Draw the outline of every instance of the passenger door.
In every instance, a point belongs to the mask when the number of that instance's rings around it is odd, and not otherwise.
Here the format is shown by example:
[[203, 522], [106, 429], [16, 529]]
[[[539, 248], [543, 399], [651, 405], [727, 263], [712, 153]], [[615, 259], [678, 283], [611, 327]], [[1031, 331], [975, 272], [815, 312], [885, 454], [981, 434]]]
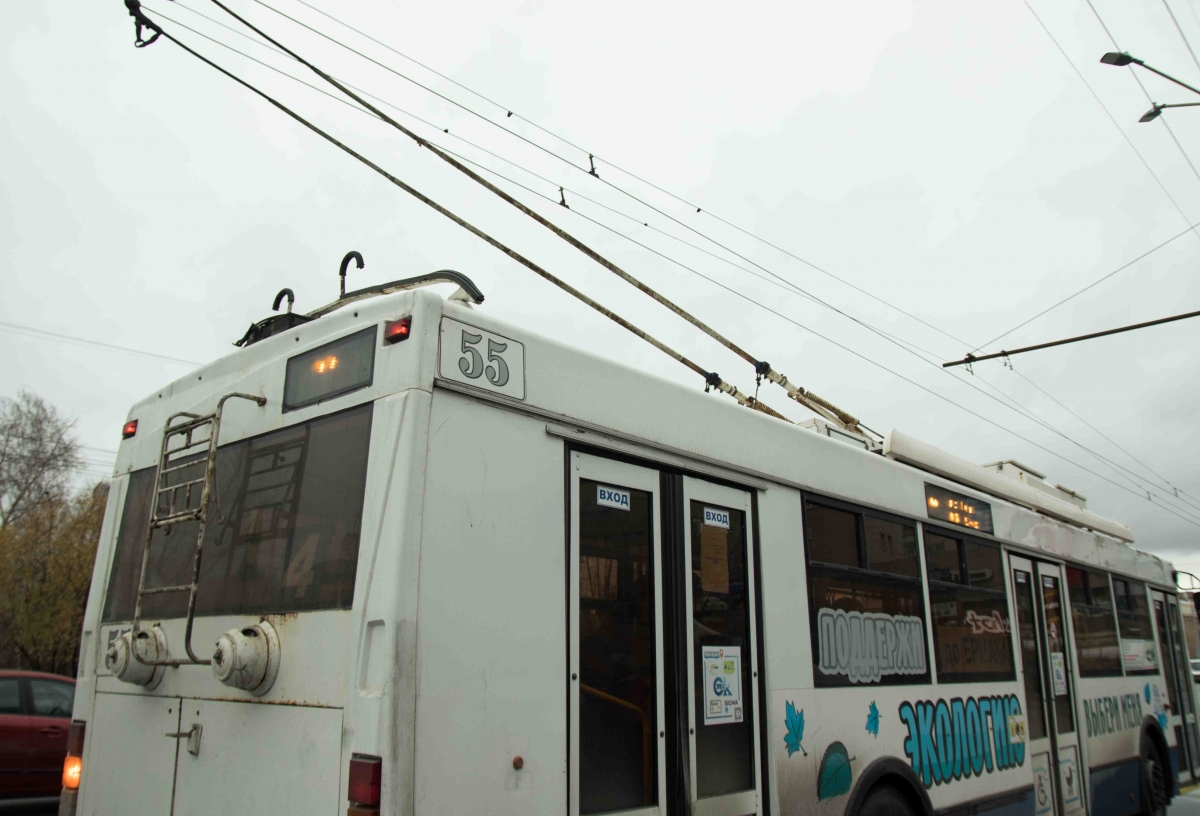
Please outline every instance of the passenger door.
[[690, 799], [695, 816], [742, 816], [761, 812], [759, 792], [761, 775], [755, 585], [751, 496], [746, 492], [685, 476], [684, 499], [688, 545], [683, 550], [686, 580], [686, 617], [691, 656], [688, 662]]
[[753, 515], [750, 492], [574, 451], [570, 456], [570, 505], [568, 603], [569, 766], [568, 811], [571, 816], [621, 812], [642, 815], [689, 811], [697, 816], [746, 816], [761, 813], [761, 745]]
[[633, 816], [666, 813], [662, 599], [661, 526], [661, 493], [657, 471], [574, 452], [570, 460], [571, 509], [569, 543], [569, 768], [568, 799], [570, 816], [619, 812]]
[[1028, 751], [1034, 776], [1035, 816], [1062, 816], [1083, 811], [1084, 803], [1078, 732], [1075, 717], [1071, 664], [1074, 654], [1070, 646], [1065, 580], [1061, 566], [1009, 555], [1025, 686]]
[[1196, 717], [1192, 708], [1191, 683], [1191, 673], [1182, 648], [1176, 599], [1156, 590], [1151, 591], [1161, 666], [1168, 691], [1168, 727], [1174, 735], [1180, 773], [1191, 775], [1197, 763], [1197, 748], [1195, 738]]

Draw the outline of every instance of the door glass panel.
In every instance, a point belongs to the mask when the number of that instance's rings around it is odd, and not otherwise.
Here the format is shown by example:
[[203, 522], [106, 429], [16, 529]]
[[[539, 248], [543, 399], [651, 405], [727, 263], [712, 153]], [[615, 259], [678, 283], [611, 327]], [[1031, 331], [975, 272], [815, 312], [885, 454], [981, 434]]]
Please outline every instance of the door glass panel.
[[693, 501], [690, 508], [695, 719], [696, 787], [699, 798], [754, 789], [752, 685], [750, 663], [751, 627], [744, 513]]
[[1167, 626], [1164, 610], [1164, 602], [1156, 599], [1154, 603], [1155, 616], [1157, 625], [1159, 653], [1168, 668], [1164, 673], [1167, 683], [1168, 699], [1172, 711], [1178, 711], [1177, 705], [1176, 674], [1171, 668], [1173, 664], [1172, 655], [1166, 644]]
[[579, 714], [579, 812], [586, 814], [614, 811], [655, 804], [657, 800], [657, 752], [655, 736], [656, 665], [652, 511], [650, 492], [618, 487], [584, 479], [580, 481], [578, 634], [580, 677]]
[[1046, 738], [1045, 703], [1042, 689], [1041, 666], [1036, 628], [1032, 577], [1030, 573], [1020, 570], [1014, 570], [1014, 592], [1016, 599], [1017, 616], [1027, 705], [1027, 724], [1030, 740]]
[[1057, 733], [1074, 732], [1074, 726], [1068, 678], [1070, 674], [1063, 617], [1060, 583], [1056, 576], [1041, 575], [1041, 585], [1049, 666], [1050, 692], [1053, 696]]
[[33, 700], [33, 713], [38, 716], [68, 718], [72, 716], [75, 686], [67, 683], [34, 678], [30, 680], [30, 688]]

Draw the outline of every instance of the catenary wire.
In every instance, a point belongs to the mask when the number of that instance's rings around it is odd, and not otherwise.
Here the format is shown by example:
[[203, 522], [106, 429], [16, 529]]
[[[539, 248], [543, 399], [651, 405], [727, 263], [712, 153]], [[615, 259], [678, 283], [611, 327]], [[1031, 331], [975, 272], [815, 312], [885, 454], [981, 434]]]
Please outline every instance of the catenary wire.
[[972, 352], [991, 345], [1021, 328], [1031, 322], [1046, 314], [1121, 272], [1194, 230], [1200, 226], [1199, 222], [1190, 225], [1185, 229], [1085, 286], [1030, 317], [972, 350]]
[[63, 334], [12, 323], [5, 321], [0, 321], [0, 329], [53, 340], [65, 343], [81, 345], [134, 354], [150, 358], [196, 367], [204, 364], [200, 363], [146, 351]]
[[754, 399], [747, 396], [712, 372], [706, 370], [593, 300], [586, 295], [416, 190], [250, 83], [234, 74], [193, 49], [145, 17], [137, 0], [130, 0], [128, 4], [139, 28], [145, 25], [155, 29], [155, 38], [161, 36], [258, 96], [297, 122], [359, 161], [420, 201], [565, 291], [705, 378], [708, 385], [736, 399], [740, 404], [789, 422], [784, 416]]
[[[752, 238], [807, 265], [817, 271], [840, 282], [937, 332], [963, 343], [933, 323], [929, 322], [787, 250], [667, 190], [599, 156], [594, 156], [590, 151], [516, 113], [509, 108], [453, 79], [355, 27], [303, 0], [295, 0], [306, 7], [428, 71], [502, 110], [509, 116], [516, 116], [539, 130], [672, 198], [707, 215]], [[1184, 215], [1182, 210], [1145, 159], [1109, 112], [1079, 71], [1075, 69], [1080, 78], [1162, 189], [1164, 193], [1180, 213]], [[428, 90], [425, 86], [401, 74], [328, 35], [321, 32], [260, 0], [253, 1], [318, 34], [332, 42]], [[603, 178], [598, 179], [643, 205], [734, 254], [738, 254], [711, 238]], [[527, 138], [508, 129], [468, 107], [435, 91], [429, 91], [511, 135], [528, 142]], [[1027, 1], [1026, 6], [1073, 68], [1076, 68]], [[552, 156], [582, 172], [589, 172], [572, 161], [547, 150]], [[545, 150], [542, 146], [534, 144], [540, 149]]]
[[[592, 153], [579, 145], [560, 135], [525, 117], [502, 104], [455, 80], [451, 77], [412, 57], [402, 52], [385, 42], [376, 38], [336, 17], [309, 3], [304, 0], [297, 0], [300, 4], [367, 39], [410, 62], [411, 62], [445, 80], [492, 105], [504, 111], [508, 117], [515, 116], [540, 131], [577, 150], [582, 153], [586, 153], [590, 158], [594, 156]], [[963, 345], [967, 345], [966, 343], [950, 334], [940, 327], [926, 321], [875, 295], [867, 290], [863, 289], [848, 281], [813, 264], [809, 261], [794, 254], [789, 251], [754, 234], [708, 210], [703, 210], [705, 214], [750, 237], [755, 239], [797, 260], [810, 266], [816, 270], [854, 289], [928, 327], [950, 338], [955, 340]], [[690, 207], [694, 207], [697, 212], [701, 212], [702, 208], [693, 202], [683, 198], [668, 190], [659, 186], [640, 176], [601, 157], [593, 157], [602, 161], [609, 166], [630, 177]], [[721, 257], [716, 255], [687, 242], [648, 224], [643, 222], [643, 226], [647, 227], [693, 248], [711, 255], [717, 258]], [[592, 199], [590, 199], [577, 191], [572, 191], [575, 196], [588, 200], [597, 205], [606, 208], [623, 217], [636, 221], [639, 220]], [[1070, 60], [1041, 20], [1030, 6], [1029, 10], [1042, 26], [1046, 33], [1059, 49], [1060, 53], [1070, 62]], [[1187, 45], [1195, 61], [1195, 54], [1187, 40], [1174, 15], [1167, 4], [1167, 0], [1163, 0], [1164, 4], [1171, 15], [1177, 29]], [[1195, 168], [1187, 154], [1183, 149], [1168, 124], [1167, 126], [1171, 136], [1175, 142], [1181, 153], [1195, 172]], [[1093, 13], [1096, 15], [1097, 19], [1113, 41], [1115, 46], [1119, 48], [1103, 21], [1092, 5]], [[1145, 160], [1129, 140], [1126, 136], [1126, 140], [1142, 160], [1143, 165], [1154, 175], [1153, 171]], [[484, 151], [509, 164], [513, 163], [477, 145], [473, 146]], [[554, 183], [525, 168], [519, 168], [536, 176], [549, 183]], [[1093, 90], [1092, 94], [1101, 105], [1103, 109], [1105, 107]], [[1162, 187], [1168, 198], [1171, 199], [1170, 195], [1159, 180], [1160, 187]], [[985, 380], [980, 380], [994, 389], [996, 388]], [[1079, 416], [1062, 405], [1062, 407], [1077, 417]], [[1115, 125], [1117, 124], [1109, 112], [1109, 118]], [[1113, 444], [1129, 456], [1128, 452], [1113, 443]], [[571, 166], [580, 169], [572, 162], [566, 161]], [[219, 23], [217, 24], [234, 31], [234, 29]], [[1032, 381], [1022, 375], [1026, 379], [1033, 385], [1038, 388]], [[727, 263], [732, 263], [723, 257], [721, 260]], [[738, 268], [744, 269], [744, 267], [734, 264]], [[1135, 76], [1141, 86], [1141, 80]], [[1172, 200], [1178, 210], [1178, 204]], [[1178, 493], [1178, 488], [1171, 487]], [[1200, 69], [1200, 61], [1196, 64]], [[1139, 460], [1143, 467], [1147, 466]], [[1084, 80], [1085, 87], [1087, 85], [1086, 80]], [[1077, 68], [1075, 73], [1079, 74]], [[1083, 79], [1081, 73], [1079, 78]], [[1088, 0], [1091, 7], [1091, 0]], [[1004, 393], [997, 390], [997, 393]], [[1144, 85], [1142, 90], [1145, 92]], [[1107, 108], [1104, 112], [1108, 113]]]
[[1163, 0], [1163, 4], [1170, 16], [1176, 30], [1179, 34], [1185, 45], [1196, 67], [1200, 72], [1200, 60], [1197, 56], [1173, 11], [1170, 6], [1167, 0]]
[[[1091, 455], [1096, 458], [1102, 460], [1106, 462], [1111, 466], [1115, 464], [1110, 460], [1108, 460], [1104, 457], [1103, 457], [1074, 440], [1064, 434], [1051, 426], [1043, 420], [1037, 417], [1027, 410], [1023, 408], [1018, 404], [1010, 398], [1003, 394], [1003, 392], [999, 391], [994, 386], [989, 383], [984, 383], [998, 392], [996, 393], [1000, 393], [1007, 401], [1014, 404], [1011, 406], [1002, 402], [1001, 404], [1005, 407], [1011, 407], [1019, 413], [1034, 421], [1066, 439], [1082, 449], [1083, 450]], [[588, 220], [608, 230], [613, 232], [618, 235], [632, 241], [632, 242], [649, 250], [654, 253], [659, 255], [667, 260], [677, 264], [690, 271], [703, 277], [707, 280], [714, 283], [718, 286], [723, 285], [718, 282], [714, 281], [706, 276], [702, 275], [695, 270], [680, 263], [674, 259], [660, 253], [653, 249], [640, 242], [635, 241], [622, 233], [604, 224], [581, 214], [577, 213]], [[560, 202], [555, 202], [552, 198], [542, 193], [519, 183], [500, 174], [496, 174], [501, 178], [503, 178], [507, 181], [511, 183], [515, 184], [523, 189], [533, 193], [546, 200], [552, 203], [558, 203]], [[482, 148], [479, 148], [499, 159], [515, 166], [520, 167], [520, 166], [506, 159]], [[525, 170], [525, 168], [519, 168], [526, 171], [535, 176], [540, 178], [544, 181], [553, 185], [554, 183], [552, 180], [546, 179], [531, 171]], [[279, 72], [288, 77], [294, 79], [299, 82], [303, 84], [308, 85], [308, 83], [305, 83], [301, 80], [297, 79], [289, 74], [283, 72]], [[493, 170], [492, 172], [490, 169], [478, 164], [475, 162], [470, 162], [484, 170], [495, 174]], [[627, 218], [632, 218], [632, 217], [624, 214], [614, 210], [613, 211]], [[735, 264], [734, 265], [738, 268], [751, 273], [751, 274], [755, 274], [749, 270], [745, 270], [744, 267], [740, 267]], [[1067, 461], [1079, 467], [1083, 467], [1075, 463], [1071, 460], [1063, 458]], [[895, 343], [898, 338], [892, 337], [888, 335], [887, 339], [891, 339]], [[363, 110], [359, 108], [355, 107], [356, 110], [362, 110], [362, 112], [367, 113], [372, 116], [369, 111]], [[862, 322], [856, 320], [852, 317], [843, 313], [844, 316], [848, 317], [856, 322]], [[993, 399], [997, 399], [991, 395], [984, 392], [980, 392]], [[424, 123], [432, 127], [437, 127], [430, 123], [426, 122]], [[468, 159], [465, 157], [459, 156], [457, 157], [462, 158], [467, 161], [471, 161]], [[602, 204], [600, 205], [607, 209], [611, 210], [614, 208], [609, 208]], [[801, 290], [801, 291], [797, 293], [809, 296]], [[874, 330], [872, 327], [865, 325], [867, 324], [861, 324], [868, 328]], [[1122, 477], [1127, 479], [1129, 478], [1118, 472], [1118, 475], [1122, 475]], [[761, 305], [755, 301], [751, 300], [751, 302], [757, 305]], [[390, 104], [383, 100], [378, 100], [385, 104]], [[1123, 466], [1118, 465], [1115, 467], [1119, 468], [1124, 469]], [[251, 38], [253, 42], [259, 42]], [[928, 362], [932, 364], [932, 361], [925, 360]], [[1135, 495], [1142, 495], [1139, 493], [1135, 493]], [[587, 198], [581, 195], [580, 198]], [[1135, 487], [1138, 485], [1134, 481]], [[221, 44], [219, 41], [213, 41]], [[478, 148], [477, 144], [472, 146], [474, 146]], [[810, 295], [810, 299], [814, 299]], [[834, 311], [838, 311], [841, 313], [839, 309]], [[1100, 474], [1092, 474], [1098, 476]], [[822, 303], [822, 305], [828, 305], [823, 303]], [[1121, 487], [1120, 484], [1116, 486]], [[279, 69], [275, 69], [278, 73], [278, 70]], [[822, 336], [823, 339], [829, 339], [825, 338]], [[453, 154], [457, 156], [459, 154]], [[741, 295], [735, 292], [733, 293]], [[1153, 486], [1157, 489], [1157, 486]], [[207, 39], [212, 39], [211, 37]], [[312, 85], [308, 87], [313, 87]], [[377, 98], [376, 96], [372, 98]], [[340, 101], [345, 101], [344, 99]], [[756, 277], [761, 277], [760, 275]], [[899, 342], [904, 342], [903, 340]], [[929, 351], [925, 353], [930, 353]], [[971, 383], [966, 383], [969, 385]], [[972, 385], [971, 387], [976, 387]], [[1099, 478], [1104, 478], [1103, 476]], [[408, 112], [402, 111], [406, 113]], [[731, 292], [734, 290], [730, 290]], [[413, 117], [416, 118], [420, 117]], [[200, 15], [203, 16], [205, 15]], [[240, 53], [242, 52], [237, 52]], [[272, 66], [267, 66], [270, 67]], [[336, 98], [338, 97], [333, 97]], [[425, 120], [420, 120], [423, 121]], [[635, 220], [637, 219], [632, 219]], [[688, 242], [683, 242], [686, 243]], [[724, 287], [727, 288], [729, 287]], [[829, 307], [832, 308], [834, 307]], [[822, 335], [817, 335], [820, 336]], [[907, 350], [909, 349], [904, 349]], [[1059, 457], [1062, 458], [1064, 457]]]
[[[1184, 148], [1169, 123], [1169, 117], [1158, 117], [1195, 177], [1200, 181], [1200, 174], [1190, 156]], [[1112, 44], [1115, 50], [1120, 51], [1121, 49], [1113, 34], [1101, 17], [1092, 0], [1086, 0], [1089, 7]], [[1149, 92], [1138, 73], [1131, 64], [1128, 68], [1128, 72], [1135, 80], [1147, 101], [1153, 106], [1155, 103]], [[1167, 2], [1163, 0], [1164, 5], [1190, 52], [1191, 48]], [[1195, 62], [1195, 56], [1193, 52], [1192, 57]], [[1196, 65], [1200, 69], [1200, 62]]]
[[[610, 181], [504, 126], [455, 100], [444, 95], [380, 62], [327, 34], [316, 29], [260, 0], [253, 0], [258, 4], [322, 37], [331, 42], [420, 87], [506, 133], [531, 145], [580, 172], [593, 176], [602, 183], [639, 204], [646, 207], [726, 251], [750, 263], [754, 262], [708, 235]], [[810, 262], [727, 221], [709, 213], [722, 222], [807, 265], [819, 272], [844, 284], [941, 333], [940, 328]], [[682, 201], [676, 196], [606, 160], [600, 159], [606, 164], [623, 173]], [[425, 66], [391, 47], [380, 43], [383, 47], [421, 66]], [[361, 32], [324, 12], [319, 13], [357, 33]], [[504, 107], [481, 95], [471, 91], [481, 98], [507, 111]], [[774, 276], [776, 273], [755, 264]], [[686, 201], [691, 206], [696, 206], [697, 212], [702, 212], [701, 208]], [[363, 34], [374, 42], [380, 41]], [[551, 133], [538, 125], [540, 130]], [[524, 121], [530, 121], [523, 117], [517, 116]], [[427, 69], [440, 76], [439, 72]], [[571, 143], [556, 136], [567, 144]], [[461, 87], [466, 87], [454, 82]], [[583, 150], [572, 144], [577, 149]]]
[[[1190, 496], [1176, 486], [1169, 480], [1156, 471], [1141, 459], [1129, 451], [1089, 422], [1085, 418], [1074, 411], [1045, 389], [1014, 368], [1012, 372], [1022, 379], [1065, 411], [1070, 414], [1093, 431], [1157, 478], [1178, 496], [1182, 499]], [[1199, 509], [1200, 505], [1193, 505]]]
[[[688, 267], [683, 267], [734, 295], [741, 298], [810, 333], [900, 378], [955, 406], [968, 412], [1068, 463], [1140, 498], [1149, 498], [1140, 491], [1127, 487], [1091, 470], [1075, 461], [1039, 444], [1000, 424], [960, 404], [873, 360], [834, 340], [829, 337], [754, 299], [745, 294]], [[1004, 407], [1010, 407], [1049, 430], [1056, 433], [1092, 455], [1119, 469], [1126, 469], [1089, 449], [1059, 431], [1014, 402], [1014, 405]], [[1200, 521], [1200, 517], [1192, 515], [1184, 508], [1159, 502], [1159, 506], [1170, 508], [1173, 507], [1181, 512], [1172, 514], [1194, 523]], [[608, 230], [619, 233], [610, 227], [583, 214], [577, 212], [576, 214]], [[530, 190], [551, 203], [557, 203], [552, 198]], [[931, 366], [938, 367], [936, 362], [927, 360]], [[1128, 476], [1118, 473], [1123, 478], [1129, 480]], [[516, 182], [506, 179], [518, 186], [523, 186]], [[964, 380], [959, 380], [965, 384], [972, 385]], [[489, 171], [496, 175], [501, 175], [493, 171]], [[996, 398], [981, 391], [991, 398]], [[1131, 481], [1136, 487], [1136, 483]]]
[[[728, 338], [571, 235], [538, 213], [476, 173], [468, 167], [395, 120], [316, 66], [236, 13], [220, 0], [211, 0], [212, 3], [263, 39], [286, 51], [323, 80], [377, 115], [390, 125], [504, 201], [531, 218], [582, 253], [682, 318], [753, 366], [759, 378], [775, 383], [785, 390], [790, 398], [821, 416], [853, 431], [861, 430], [856, 418], [812, 392], [793, 384], [781, 373], [774, 370], [765, 361], [750, 354]], [[756, 400], [747, 401], [735, 390], [725, 391], [745, 405], [755, 407]], [[549, 273], [522, 259], [529, 268], [551, 281]], [[711, 385], [726, 390], [714, 373], [710, 373]], [[471, 226], [446, 211], [442, 212], [466, 227]], [[321, 33], [302, 23], [298, 23], [311, 31]], [[495, 241], [476, 230], [479, 236]], [[262, 0], [254, 0], [263, 6]], [[509, 249], [509, 254], [518, 257]], [[590, 302], [597, 309], [598, 304]]]

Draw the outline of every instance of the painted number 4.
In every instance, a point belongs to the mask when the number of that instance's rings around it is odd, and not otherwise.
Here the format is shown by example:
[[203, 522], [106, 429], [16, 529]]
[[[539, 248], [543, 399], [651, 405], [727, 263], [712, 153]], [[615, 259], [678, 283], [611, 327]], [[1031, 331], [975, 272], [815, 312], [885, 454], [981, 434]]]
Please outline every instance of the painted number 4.
[[486, 365], [477, 346], [483, 342], [483, 336], [463, 330], [461, 337], [461, 356], [458, 361], [459, 371], [468, 379], [477, 379], [484, 374], [492, 385], [499, 388], [505, 386], [509, 380], [509, 367], [501, 355], [508, 349], [507, 344], [498, 342], [488, 337], [487, 342], [487, 361]]

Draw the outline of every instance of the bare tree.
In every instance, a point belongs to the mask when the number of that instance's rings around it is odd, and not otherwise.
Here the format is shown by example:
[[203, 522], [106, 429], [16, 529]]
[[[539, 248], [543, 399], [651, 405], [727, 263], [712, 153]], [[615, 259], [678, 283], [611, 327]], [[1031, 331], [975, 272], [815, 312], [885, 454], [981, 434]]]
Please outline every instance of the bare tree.
[[69, 436], [73, 424], [39, 396], [23, 391], [14, 399], [0, 399], [0, 667], [11, 666], [72, 674], [76, 671], [82, 622], [108, 490], [104, 483], [75, 492], [71, 486], [81, 464], [77, 443]]
[[73, 424], [40, 397], [22, 390], [15, 399], [0, 398], [0, 530], [17, 521], [43, 499], [59, 500], [66, 496], [72, 475], [80, 466], [78, 444], [68, 435]]

